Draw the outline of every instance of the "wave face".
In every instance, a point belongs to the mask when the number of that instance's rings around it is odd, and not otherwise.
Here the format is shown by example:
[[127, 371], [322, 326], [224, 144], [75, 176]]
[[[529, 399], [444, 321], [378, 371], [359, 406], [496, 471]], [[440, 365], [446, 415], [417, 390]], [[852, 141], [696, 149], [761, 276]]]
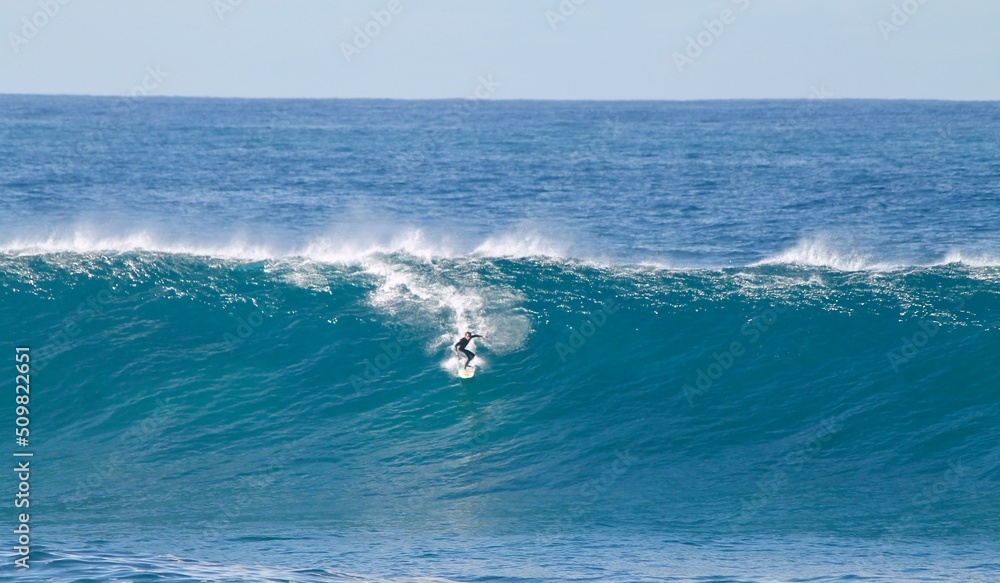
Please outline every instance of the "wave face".
[[[871, 581], [909, 580], [918, 568], [925, 580], [995, 580], [1000, 436], [1000, 223], [997, 104], [751, 102], [652, 104], [142, 100], [119, 105], [113, 99], [0, 97], [0, 148], [11, 163], [0, 168], [0, 324], [7, 347], [32, 347], [32, 446], [35, 452], [39, 578], [168, 580], [397, 581], [432, 576], [453, 580]], [[467, 329], [478, 333], [476, 378], [459, 380], [449, 346]], [[13, 427], [13, 407], [3, 407], [0, 424]]]
[[[402, 254], [375, 254], [352, 266], [281, 260], [247, 262], [158, 253], [12, 255], [3, 259], [3, 326], [33, 348], [35, 381], [45, 399], [36, 414], [42, 450], [62, 471], [44, 480], [48, 496], [61, 506], [60, 519], [86, 523], [100, 517], [209, 526], [220, 519], [219, 501], [266, 495], [276, 484], [294, 505], [246, 509], [255, 519], [415, 525], [444, 519], [468, 529], [480, 523], [555, 530], [616, 521], [655, 531], [782, 532], [883, 534], [887, 528], [918, 534], [991, 532], [997, 525], [995, 440], [1000, 432], [999, 375], [994, 357], [1000, 347], [1000, 270], [953, 265], [883, 274], [776, 265], [720, 271], [674, 271], [641, 267], [614, 269], [541, 259], [424, 259]], [[448, 347], [465, 328], [489, 335], [479, 348], [480, 375], [470, 382], [458, 381]]]

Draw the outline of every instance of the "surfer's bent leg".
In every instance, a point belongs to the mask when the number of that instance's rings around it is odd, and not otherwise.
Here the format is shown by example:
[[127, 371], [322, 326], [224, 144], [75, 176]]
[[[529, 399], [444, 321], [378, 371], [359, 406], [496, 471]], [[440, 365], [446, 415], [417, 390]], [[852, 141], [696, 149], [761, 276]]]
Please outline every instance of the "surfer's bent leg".
[[467, 357], [467, 361], [465, 365], [467, 367], [471, 361], [475, 356], [475, 354], [468, 350], [463, 348], [464, 349], [460, 349], [463, 354]]

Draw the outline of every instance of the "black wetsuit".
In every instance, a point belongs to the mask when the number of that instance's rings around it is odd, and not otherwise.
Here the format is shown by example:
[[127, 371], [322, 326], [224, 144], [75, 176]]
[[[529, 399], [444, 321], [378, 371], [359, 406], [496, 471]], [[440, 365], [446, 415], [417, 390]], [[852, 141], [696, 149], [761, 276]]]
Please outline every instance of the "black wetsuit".
[[461, 352], [467, 357], [467, 361], [465, 365], [467, 367], [471, 361], [475, 356], [475, 354], [465, 348], [472, 339], [477, 338], [481, 338], [481, 335], [472, 335], [471, 337], [467, 338], [463, 336], [455, 345], [456, 350]]

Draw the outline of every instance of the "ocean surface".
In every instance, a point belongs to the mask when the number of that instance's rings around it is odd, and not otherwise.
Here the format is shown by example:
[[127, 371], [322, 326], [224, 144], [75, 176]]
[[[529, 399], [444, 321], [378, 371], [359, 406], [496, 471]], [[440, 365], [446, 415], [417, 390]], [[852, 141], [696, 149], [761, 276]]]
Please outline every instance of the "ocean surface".
[[[1000, 103], [856, 101], [607, 102], [144, 99], [0, 95], [0, 332], [9, 392], [0, 409], [1, 455], [30, 451], [30, 569], [15, 569], [18, 475], [8, 470], [0, 481], [0, 577], [15, 581], [524, 582], [577, 581], [722, 583], [1000, 581]], [[15, 347], [30, 347], [30, 445], [15, 444]], [[458, 380], [450, 347], [466, 329], [489, 337], [475, 342], [479, 370], [472, 380]]]

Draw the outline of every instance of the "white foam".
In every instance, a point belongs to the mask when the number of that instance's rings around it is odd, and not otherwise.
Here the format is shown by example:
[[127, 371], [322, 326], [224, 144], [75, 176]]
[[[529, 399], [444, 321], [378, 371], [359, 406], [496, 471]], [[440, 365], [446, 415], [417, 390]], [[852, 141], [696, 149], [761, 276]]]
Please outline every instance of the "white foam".
[[[458, 378], [458, 374], [459, 364], [465, 362], [464, 356], [460, 359], [455, 357], [452, 350], [449, 355], [439, 362], [439, 368], [447, 372], [452, 376]], [[477, 367], [477, 371], [488, 370], [488, 360], [473, 346], [468, 349], [477, 354], [471, 364]]]
[[18, 255], [35, 255], [61, 253], [93, 254], [100, 253], [119, 253], [145, 251], [252, 261], [260, 261], [276, 256], [276, 250], [263, 244], [248, 242], [235, 238], [222, 244], [216, 244], [175, 241], [149, 230], [139, 230], [119, 235], [105, 235], [88, 228], [79, 228], [67, 233], [56, 234], [30, 239], [22, 237], [0, 242], [0, 252]]
[[290, 253], [324, 263], [345, 264], [357, 264], [375, 255], [396, 254], [405, 254], [425, 260], [452, 257], [457, 255], [446, 240], [432, 241], [421, 228], [404, 229], [387, 237], [354, 237], [347, 239], [342, 236], [324, 236], [309, 242], [302, 247]]
[[436, 339], [427, 349], [434, 350], [449, 347], [467, 330], [490, 337], [488, 345], [491, 352], [506, 353], [521, 347], [532, 332], [529, 319], [521, 312], [519, 307], [523, 299], [518, 291], [495, 285], [482, 287], [474, 278], [472, 272], [465, 276], [452, 265], [425, 264], [417, 266], [395, 262], [385, 258], [371, 258], [365, 262], [364, 271], [375, 277], [378, 287], [369, 295], [369, 303], [374, 307], [391, 315], [399, 322], [419, 326], [432, 322], [436, 322]]
[[[339, 225], [325, 234], [298, 241], [281, 241], [243, 234], [213, 234], [202, 237], [182, 236], [155, 228], [135, 228], [129, 231], [108, 233], [108, 229], [89, 224], [32, 236], [23, 235], [0, 239], [0, 253], [19, 256], [58, 254], [110, 254], [145, 252], [185, 255], [246, 262], [278, 261], [296, 265], [303, 273], [289, 275], [289, 282], [299, 281], [306, 287], [322, 285], [306, 263], [358, 266], [368, 265], [373, 258], [400, 255], [426, 262], [442, 259], [482, 258], [545, 258], [602, 268], [685, 271], [711, 268], [685, 266], [651, 259], [625, 264], [603, 257], [588, 256], [572, 243], [573, 234], [553, 229], [545, 229], [524, 225], [478, 238], [464, 238], [433, 233], [419, 227], [356, 223]], [[789, 264], [829, 268], [841, 271], [887, 271], [911, 267], [930, 267], [956, 263], [975, 268], [1000, 266], [1000, 255], [981, 251], [952, 250], [936, 261], [920, 263], [877, 259], [872, 252], [823, 237], [801, 239], [794, 246], [748, 266]]]
[[885, 262], [876, 261], [871, 254], [857, 250], [845, 250], [835, 249], [833, 245], [823, 239], [803, 239], [791, 248], [755, 263], [750, 266], [791, 264], [818, 267], [825, 267], [841, 271], [886, 271], [900, 268], [901, 265]]
[[939, 264], [947, 265], [948, 264], [958, 263], [970, 267], [982, 268], [987, 267], [1000, 267], [1000, 255], [994, 255], [982, 252], [967, 252], [959, 250], [952, 250], [946, 254]]
[[330, 293], [330, 282], [328, 276], [323, 273], [318, 264], [312, 261], [304, 260], [298, 260], [290, 262], [284, 266], [288, 270], [282, 269], [281, 273], [282, 280], [291, 285], [305, 289], [320, 292]]
[[108, 234], [91, 225], [73, 227], [46, 235], [13, 237], [0, 241], [0, 252], [15, 255], [35, 255], [65, 253], [87, 254], [145, 252], [191, 255], [241, 261], [254, 261], [304, 259], [327, 264], [357, 265], [376, 255], [403, 254], [427, 261], [444, 258], [456, 258], [470, 255], [484, 257], [546, 257], [560, 259], [567, 257], [567, 247], [523, 228], [458, 244], [451, 235], [434, 235], [419, 227], [356, 224], [337, 226], [328, 233], [300, 242], [257, 241], [244, 235], [232, 235], [227, 239], [211, 241], [209, 236], [199, 240], [186, 239], [151, 228]]
[[568, 242], [558, 243], [538, 234], [519, 230], [515, 232], [489, 237], [480, 244], [473, 252], [476, 255], [487, 257], [509, 257], [518, 258], [541, 257], [561, 259], [568, 256]]
[[751, 265], [752, 266], [786, 264], [825, 267], [841, 271], [889, 271], [915, 267], [925, 268], [955, 264], [976, 268], [995, 267], [1000, 266], [1000, 255], [981, 251], [951, 250], [938, 260], [930, 261], [892, 261], [876, 259], [873, 253], [855, 249], [845, 249], [846, 244], [836, 244], [824, 237], [800, 240], [795, 246]]

